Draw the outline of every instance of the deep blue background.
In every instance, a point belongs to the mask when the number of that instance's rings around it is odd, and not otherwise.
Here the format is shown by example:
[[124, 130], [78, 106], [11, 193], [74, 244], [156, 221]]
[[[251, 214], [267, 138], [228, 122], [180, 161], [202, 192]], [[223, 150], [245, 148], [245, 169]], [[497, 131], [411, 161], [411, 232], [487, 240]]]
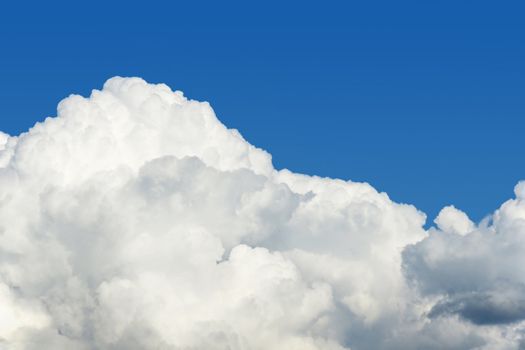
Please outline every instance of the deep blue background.
[[512, 196], [512, 188], [519, 179], [525, 179], [525, 6], [519, 2], [493, 1], [396, 2], [392, 1], [295, 3], [261, 2], [138, 2], [83, 2], [2, 4], [0, 10], [0, 129], [13, 134], [25, 131], [37, 121], [55, 114], [57, 102], [71, 93], [87, 95], [112, 75], [140, 76], [151, 82], [164, 82], [194, 99], [210, 101], [220, 119], [228, 126], [238, 128], [250, 142], [271, 152], [277, 169], [286, 167], [294, 171], [368, 182], [397, 201], [412, 203], [434, 217], [443, 205], [454, 204], [478, 220]]

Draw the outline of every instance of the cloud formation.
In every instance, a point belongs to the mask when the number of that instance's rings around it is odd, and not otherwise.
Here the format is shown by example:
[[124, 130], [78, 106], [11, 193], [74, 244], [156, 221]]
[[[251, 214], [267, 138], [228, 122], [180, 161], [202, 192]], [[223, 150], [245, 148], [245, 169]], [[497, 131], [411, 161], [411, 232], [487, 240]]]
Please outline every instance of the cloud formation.
[[477, 227], [473, 226], [464, 213], [450, 207], [443, 209], [437, 218], [438, 229], [430, 229], [428, 238], [404, 250], [404, 261], [407, 274], [411, 280], [418, 284], [419, 290], [425, 295], [437, 295], [442, 298], [429, 313], [429, 317], [441, 317], [454, 314], [477, 325], [517, 324], [525, 319], [525, 182], [520, 182], [515, 188], [516, 198], [506, 202], [490, 217], [486, 219]]
[[58, 105], [58, 117], [48, 118], [17, 138], [0, 133], [0, 349], [30, 350], [43, 349], [153, 349], [180, 350], [251, 349], [255, 350], [430, 349], [519, 349], [525, 347], [525, 182], [515, 186], [516, 198], [505, 202], [493, 215], [476, 226], [465, 213], [451, 206], [443, 209], [435, 221], [438, 227], [424, 230], [425, 215], [412, 206], [393, 202], [368, 184], [303, 175], [273, 168], [270, 154], [247, 143], [237, 131], [222, 126], [208, 103], [190, 100], [163, 84], [151, 85], [138, 78], [115, 78], [108, 80], [101, 91], [94, 90], [89, 98], [70, 96]]

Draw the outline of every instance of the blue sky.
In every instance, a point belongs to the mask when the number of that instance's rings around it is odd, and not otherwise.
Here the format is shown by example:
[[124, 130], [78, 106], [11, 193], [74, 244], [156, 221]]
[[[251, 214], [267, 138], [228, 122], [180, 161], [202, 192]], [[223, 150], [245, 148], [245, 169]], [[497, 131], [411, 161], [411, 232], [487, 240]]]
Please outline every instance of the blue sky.
[[524, 143], [525, 115], [525, 26], [523, 19], [525, 7], [517, 2], [449, 1], [439, 2], [375, 2], [365, 4], [334, 2], [309, 4], [260, 2], [256, 4], [204, 2], [190, 4], [144, 2], [140, 4], [89, 2], [80, 6], [69, 3], [4, 5], [0, 13], [0, 96], [1, 100], [0, 129], [16, 135], [45, 117], [55, 115], [57, 102], [71, 93], [89, 94], [91, 88], [100, 88], [106, 79], [114, 75], [139, 76], [151, 82], [163, 82], [195, 99], [209, 101], [226, 126], [237, 128], [251, 143], [272, 152], [275, 166], [299, 172], [368, 182], [397, 201], [412, 203], [433, 218], [444, 205], [455, 204], [477, 221], [512, 196], [512, 190], [517, 181], [525, 178]]

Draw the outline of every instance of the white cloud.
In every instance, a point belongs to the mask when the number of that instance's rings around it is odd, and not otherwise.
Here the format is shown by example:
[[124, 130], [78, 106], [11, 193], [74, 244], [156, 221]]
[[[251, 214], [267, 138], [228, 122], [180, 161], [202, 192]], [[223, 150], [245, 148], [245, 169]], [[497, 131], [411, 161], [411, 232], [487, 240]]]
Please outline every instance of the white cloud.
[[446, 232], [453, 233], [461, 235], [465, 235], [474, 230], [475, 226], [465, 213], [457, 209], [453, 206], [448, 206], [442, 209], [434, 221], [440, 230]]
[[425, 215], [412, 206], [396, 203], [367, 184], [308, 176], [273, 169], [270, 154], [247, 143], [238, 132], [221, 125], [208, 104], [190, 100], [164, 85], [151, 85], [138, 78], [113, 78], [88, 98], [73, 95], [59, 104], [58, 114], [15, 138], [0, 133], [0, 348], [19, 349], [313, 349], [518, 349], [524, 327], [525, 206], [524, 183], [516, 185], [516, 198], [505, 203], [488, 221], [476, 226], [462, 211], [447, 206], [436, 219], [437, 229], [423, 230]]
[[523, 340], [525, 313], [525, 201], [521, 194], [522, 182], [516, 186], [515, 192], [517, 197], [506, 202], [491, 216], [472, 229], [470, 221], [463, 213], [456, 210], [446, 212], [447, 217], [437, 220], [440, 230], [430, 229], [428, 238], [414, 245], [407, 247], [404, 252], [404, 264], [407, 277], [426, 299], [432, 300], [428, 314], [429, 319], [445, 319], [458, 318], [484, 330], [492, 328], [498, 330], [500, 334], [495, 340], [509, 342], [504, 346], [493, 346], [487, 348], [522, 348], [525, 344]]

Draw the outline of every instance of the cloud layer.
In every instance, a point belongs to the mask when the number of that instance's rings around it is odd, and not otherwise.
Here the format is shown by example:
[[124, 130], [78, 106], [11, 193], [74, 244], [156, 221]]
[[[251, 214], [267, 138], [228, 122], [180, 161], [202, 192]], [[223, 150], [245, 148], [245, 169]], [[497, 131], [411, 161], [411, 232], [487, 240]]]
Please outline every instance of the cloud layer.
[[303, 175], [273, 168], [270, 154], [247, 143], [238, 132], [220, 124], [209, 104], [190, 100], [162, 84], [154, 85], [137, 78], [113, 78], [107, 81], [101, 91], [94, 90], [89, 98], [71, 96], [58, 104], [58, 117], [48, 118], [17, 138], [0, 133], [0, 349], [87, 349], [252, 350], [431, 349], [520, 349], [524, 347], [525, 315], [525, 182], [515, 187], [516, 198], [509, 200], [479, 225], [472, 223], [466, 214], [451, 206], [443, 209], [435, 221], [437, 227], [424, 231], [425, 215], [410, 205], [396, 203], [367, 184]]

